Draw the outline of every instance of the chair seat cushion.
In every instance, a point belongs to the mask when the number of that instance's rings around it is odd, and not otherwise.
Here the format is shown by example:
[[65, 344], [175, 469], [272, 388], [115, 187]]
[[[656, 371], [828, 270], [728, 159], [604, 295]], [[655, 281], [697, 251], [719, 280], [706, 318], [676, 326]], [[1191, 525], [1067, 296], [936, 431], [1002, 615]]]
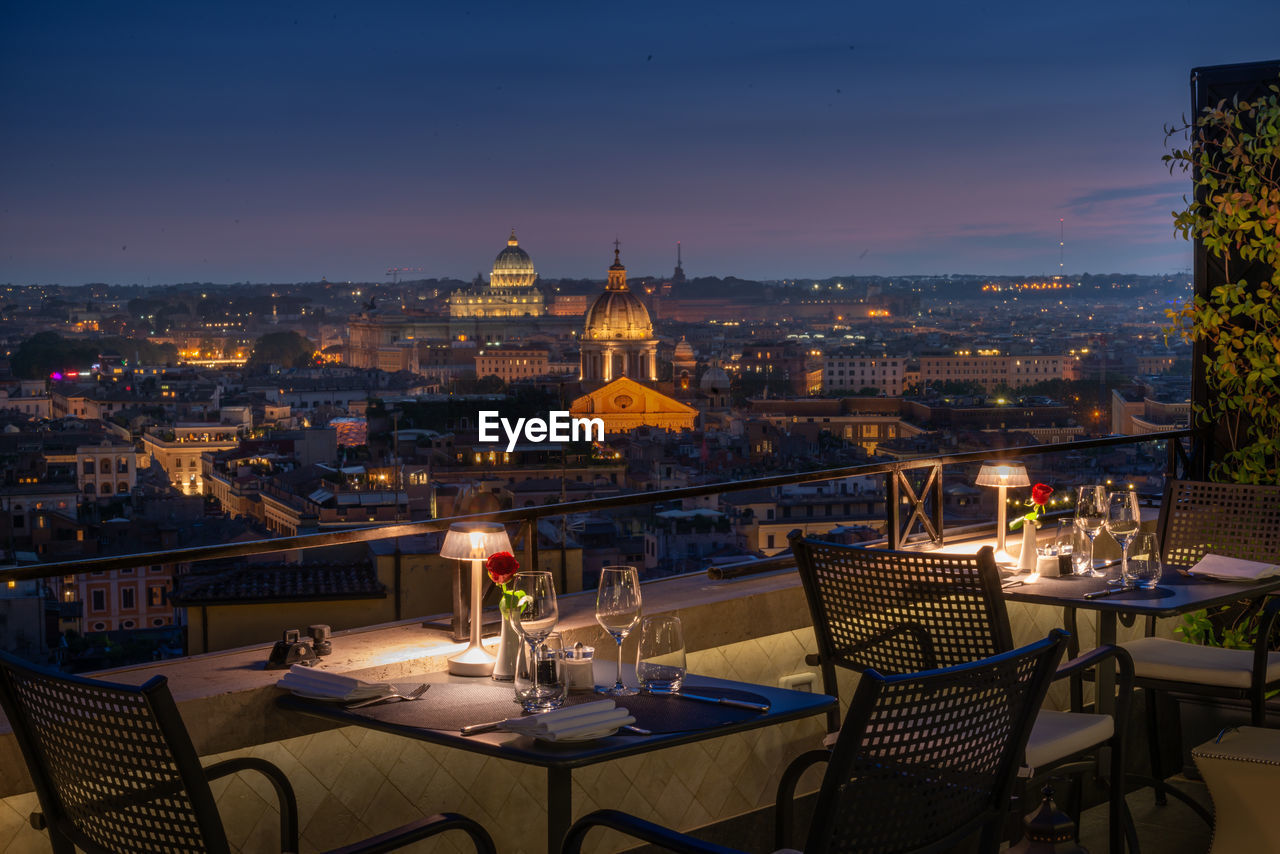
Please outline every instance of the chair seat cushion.
[[[1253, 651], [1210, 647], [1163, 638], [1148, 637], [1125, 642], [1121, 645], [1131, 654], [1136, 678], [1180, 682], [1240, 689], [1250, 688], [1253, 665]], [[1280, 679], [1280, 653], [1269, 653], [1267, 664], [1266, 681], [1270, 682]]]
[[1111, 715], [1076, 713], [1048, 710], [1041, 710], [1038, 714], [1026, 747], [1025, 764], [1032, 768], [1042, 767], [1097, 745], [1112, 737], [1114, 730], [1114, 720]]

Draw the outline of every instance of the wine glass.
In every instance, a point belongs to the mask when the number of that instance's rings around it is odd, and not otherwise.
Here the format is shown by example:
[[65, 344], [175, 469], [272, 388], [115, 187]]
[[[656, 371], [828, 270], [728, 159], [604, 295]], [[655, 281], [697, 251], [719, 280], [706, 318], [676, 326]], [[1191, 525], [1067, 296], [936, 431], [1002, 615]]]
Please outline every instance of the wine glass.
[[[518, 572], [513, 578], [512, 585], [520, 597], [517, 607], [511, 611], [511, 619], [524, 638], [529, 648], [529, 660], [538, 661], [537, 648], [553, 631], [558, 621], [558, 605], [551, 572], [543, 571]], [[536, 666], [532, 673], [532, 692], [536, 695], [538, 691], [538, 676]]]
[[641, 611], [641, 593], [637, 570], [629, 566], [611, 566], [602, 568], [597, 595], [596, 616], [599, 623], [615, 640], [618, 646], [618, 663], [615, 684], [612, 688], [602, 689], [603, 693], [621, 697], [637, 693], [622, 683], [622, 646], [625, 639], [639, 622]]
[[1121, 546], [1122, 552], [1120, 579], [1122, 585], [1129, 585], [1131, 581], [1128, 572], [1128, 554], [1130, 545], [1138, 531], [1140, 523], [1140, 514], [1136, 493], [1128, 491], [1110, 493], [1108, 497], [1106, 528]]
[[1088, 575], [1101, 578], [1106, 573], [1096, 568], [1093, 558], [1095, 537], [1101, 532], [1107, 520], [1107, 495], [1104, 485], [1088, 485], [1078, 487], [1075, 517], [1075, 525], [1088, 536], [1090, 550]]

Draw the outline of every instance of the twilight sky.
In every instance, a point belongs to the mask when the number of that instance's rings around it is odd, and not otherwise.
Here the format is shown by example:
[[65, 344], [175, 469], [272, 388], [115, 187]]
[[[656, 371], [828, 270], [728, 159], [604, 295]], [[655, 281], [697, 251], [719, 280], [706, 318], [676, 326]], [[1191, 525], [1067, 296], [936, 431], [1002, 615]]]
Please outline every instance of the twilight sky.
[[426, 275], [468, 277], [488, 269], [513, 225], [542, 275], [603, 278], [617, 234], [631, 274], [667, 274], [681, 239], [687, 274], [754, 278], [911, 273], [1053, 273], [1058, 263], [1058, 218], [1066, 218], [1066, 271], [1166, 273], [1190, 267], [1190, 246], [1174, 237], [1169, 216], [1188, 182], [1162, 166], [1163, 127], [1188, 111], [1188, 73], [1193, 66], [1277, 58], [1280, 5], [1273, 0], [1235, 0], [1229, 26], [1205, 2], [953, 2], [663, 3], [325, 2], [5, 3], [0, 22], [0, 283], [383, 280], [390, 266], [423, 267]]

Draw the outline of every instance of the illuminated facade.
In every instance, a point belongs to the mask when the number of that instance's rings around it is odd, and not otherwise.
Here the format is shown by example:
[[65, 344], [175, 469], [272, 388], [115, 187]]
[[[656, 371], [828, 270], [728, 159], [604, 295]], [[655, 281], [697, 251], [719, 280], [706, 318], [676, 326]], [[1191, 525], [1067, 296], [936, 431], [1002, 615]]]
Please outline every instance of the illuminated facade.
[[513, 229], [504, 249], [496, 257], [488, 284], [457, 291], [449, 297], [449, 313], [451, 318], [541, 317], [546, 313], [543, 294], [533, 285], [538, 275], [527, 252], [520, 248]]
[[644, 382], [652, 382], [657, 380], [657, 342], [648, 310], [640, 299], [630, 291], [626, 279], [626, 270], [619, 260], [619, 245], [615, 240], [615, 257], [613, 265], [609, 268], [606, 289], [595, 301], [587, 312], [580, 350], [581, 354], [580, 378], [586, 385], [597, 385], [625, 377]]
[[922, 383], [969, 382], [980, 384], [989, 390], [999, 386], [1006, 386], [1014, 389], [1048, 380], [1075, 379], [1076, 358], [1068, 355], [1040, 355], [1016, 356], [982, 352], [966, 353], [949, 356], [923, 356], [920, 360], [920, 377]]

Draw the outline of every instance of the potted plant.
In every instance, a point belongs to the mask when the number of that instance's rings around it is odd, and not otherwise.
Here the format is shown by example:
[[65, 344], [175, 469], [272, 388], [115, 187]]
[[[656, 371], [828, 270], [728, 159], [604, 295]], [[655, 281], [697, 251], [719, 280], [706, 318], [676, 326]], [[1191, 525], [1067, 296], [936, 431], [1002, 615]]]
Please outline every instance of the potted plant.
[[[1174, 147], [1163, 159], [1170, 169], [1191, 173], [1194, 191], [1183, 209], [1173, 212], [1175, 228], [1186, 240], [1198, 240], [1222, 268], [1220, 279], [1210, 280], [1207, 294], [1196, 294], [1177, 309], [1168, 310], [1170, 330], [1196, 345], [1197, 369], [1203, 372], [1205, 393], [1193, 398], [1192, 425], [1212, 431], [1216, 443], [1207, 468], [1210, 480], [1271, 485], [1280, 482], [1280, 85], [1274, 83], [1258, 98], [1222, 101], [1203, 110], [1193, 121], [1165, 129], [1169, 137], [1185, 135], [1187, 147]], [[1175, 633], [1187, 642], [1242, 649], [1252, 649], [1261, 603], [1244, 602], [1184, 616]], [[1227, 725], [1249, 722], [1247, 708], [1227, 702], [1188, 698], [1179, 703], [1185, 744], [1196, 745]]]

